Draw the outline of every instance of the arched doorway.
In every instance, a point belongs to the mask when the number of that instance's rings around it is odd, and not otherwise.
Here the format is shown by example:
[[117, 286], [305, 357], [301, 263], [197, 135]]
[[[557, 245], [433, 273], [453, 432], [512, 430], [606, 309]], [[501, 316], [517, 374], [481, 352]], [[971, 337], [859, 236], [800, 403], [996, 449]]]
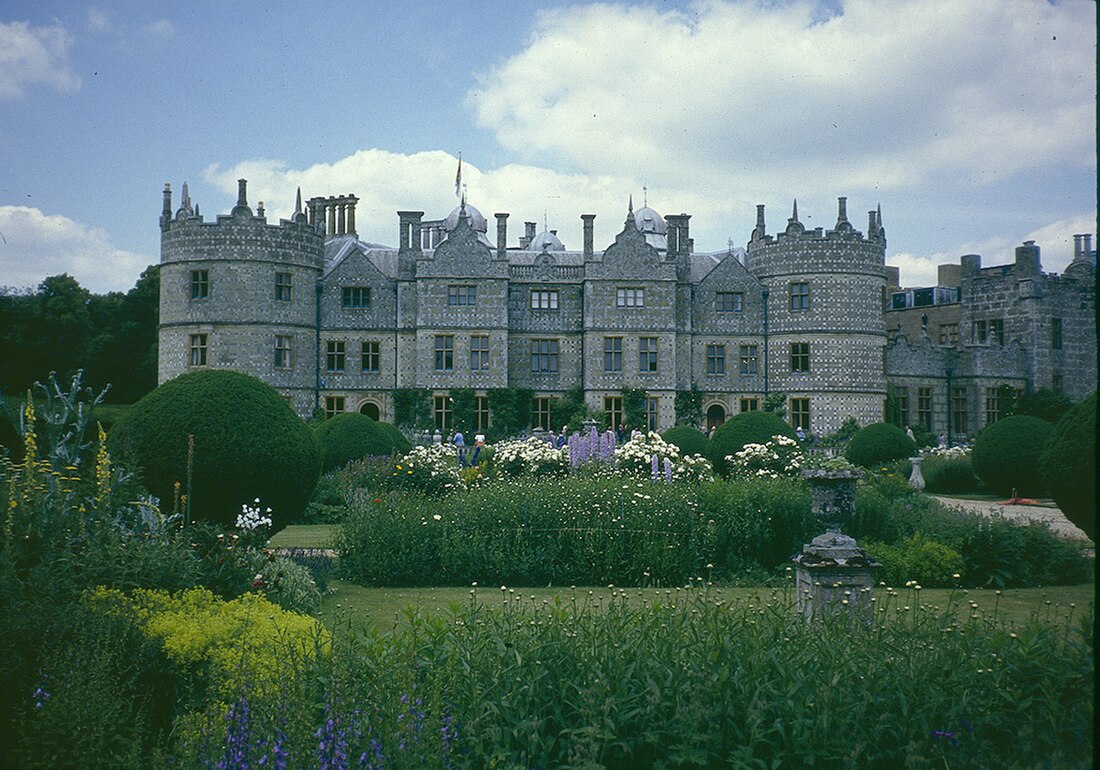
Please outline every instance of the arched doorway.
[[360, 413], [370, 417], [375, 420], [380, 420], [380, 408], [376, 403], [369, 401], [362, 403], [359, 409]]
[[713, 404], [706, 410], [706, 423], [708, 432], [716, 428], [725, 422], [726, 418], [726, 410], [724, 406], [720, 404]]

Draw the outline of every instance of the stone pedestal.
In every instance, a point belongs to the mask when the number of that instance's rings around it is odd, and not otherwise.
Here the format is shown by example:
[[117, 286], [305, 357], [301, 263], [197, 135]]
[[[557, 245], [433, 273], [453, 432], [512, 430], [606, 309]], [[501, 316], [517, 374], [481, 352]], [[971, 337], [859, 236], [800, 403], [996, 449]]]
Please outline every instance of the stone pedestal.
[[808, 622], [817, 622], [827, 616], [840, 615], [870, 623], [872, 616], [871, 598], [874, 581], [874, 571], [879, 565], [868, 557], [852, 537], [837, 533], [825, 533], [804, 546], [803, 551], [794, 558], [798, 610]]
[[812, 511], [825, 523], [827, 531], [804, 546], [803, 551], [795, 557], [796, 600], [798, 609], [808, 622], [817, 622], [829, 615], [839, 615], [869, 623], [872, 617], [871, 599], [874, 582], [874, 571], [879, 565], [868, 557], [852, 537], [841, 533], [841, 529], [855, 512], [855, 484], [861, 473], [856, 470], [803, 470], [802, 475], [811, 486]]
[[911, 486], [921, 492], [925, 487], [925, 481], [922, 476], [921, 469], [922, 457], [918, 456], [909, 458], [912, 467], [909, 481]]

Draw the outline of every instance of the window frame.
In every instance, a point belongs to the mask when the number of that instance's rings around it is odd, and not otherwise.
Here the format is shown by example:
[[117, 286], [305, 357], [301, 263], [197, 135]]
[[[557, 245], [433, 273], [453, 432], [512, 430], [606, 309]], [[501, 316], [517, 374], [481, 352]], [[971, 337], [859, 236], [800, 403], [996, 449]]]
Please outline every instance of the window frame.
[[623, 400], [622, 396], [604, 396], [604, 412], [608, 419], [611, 430], [615, 430], [619, 426], [624, 424], [625, 415], [623, 411]]
[[209, 364], [209, 333], [195, 333], [189, 335], [189, 346], [188, 367], [195, 368], [207, 367]]
[[559, 370], [559, 361], [560, 347], [558, 338], [532, 338], [531, 343], [531, 374], [557, 374]]
[[292, 273], [288, 272], [278, 271], [275, 274], [275, 301], [282, 302], [292, 302], [293, 292]]
[[[469, 365], [472, 372], [488, 371], [490, 368], [490, 339], [489, 335], [476, 334], [470, 336], [470, 348]], [[475, 340], [477, 345], [475, 348]]]
[[449, 372], [454, 370], [454, 334], [436, 334], [434, 338], [434, 371], [439, 372]]
[[744, 306], [744, 292], [732, 291], [717, 291], [715, 295], [715, 312], [720, 313], [736, 313], [743, 312]]
[[604, 336], [604, 373], [621, 373], [623, 369], [623, 337], [619, 336]]
[[209, 299], [210, 293], [210, 287], [209, 270], [205, 269], [195, 269], [190, 271], [190, 301], [205, 301]]
[[369, 310], [371, 305], [371, 290], [369, 286], [363, 285], [350, 285], [346, 286], [341, 286], [341, 309], [348, 311], [362, 311]]
[[790, 353], [790, 365], [791, 373], [804, 374], [810, 373], [811, 369], [810, 360], [810, 342], [791, 342], [789, 347]]
[[927, 430], [931, 430], [934, 405], [934, 398], [933, 389], [927, 386], [917, 387], [917, 424], [922, 426]]
[[1062, 350], [1064, 342], [1064, 326], [1062, 317], [1051, 317], [1051, 346], [1052, 350]]
[[346, 372], [346, 340], [326, 340], [325, 367], [326, 374], [342, 374]]
[[790, 312], [803, 312], [810, 310], [810, 283], [807, 281], [793, 281], [788, 284], [789, 308]]
[[811, 399], [808, 397], [792, 397], [789, 402], [789, 410], [791, 417], [792, 427], [797, 428], [801, 427], [804, 432], [810, 432], [811, 412]]
[[476, 284], [449, 284], [447, 287], [447, 307], [473, 307], [477, 305], [477, 288]]
[[739, 344], [739, 374], [742, 376], [753, 376], [759, 374], [759, 345], [750, 343], [749, 344]]
[[324, 412], [326, 420], [346, 412], [346, 397], [341, 395], [325, 395], [325, 401]]
[[706, 376], [724, 376], [726, 373], [726, 345], [721, 343], [708, 343], [705, 347], [705, 368], [704, 372]]
[[535, 310], [559, 310], [559, 290], [532, 289], [530, 292], [530, 301], [529, 308]]
[[648, 336], [643, 337], [639, 337], [638, 360], [638, 372], [644, 374], [653, 374], [658, 372], [658, 337]]
[[381, 344], [379, 340], [363, 340], [361, 343], [361, 352], [360, 356], [361, 372], [371, 374], [380, 373], [380, 352]]
[[626, 286], [616, 288], [616, 307], [621, 309], [638, 308], [645, 308], [644, 297], [645, 287]]
[[739, 413], [750, 411], [760, 411], [760, 401], [759, 397], [741, 397], [739, 400]]
[[[293, 370], [293, 343], [294, 339], [293, 335], [274, 334], [274, 354], [273, 369], [280, 371]], [[284, 346], [279, 343], [286, 343]]]

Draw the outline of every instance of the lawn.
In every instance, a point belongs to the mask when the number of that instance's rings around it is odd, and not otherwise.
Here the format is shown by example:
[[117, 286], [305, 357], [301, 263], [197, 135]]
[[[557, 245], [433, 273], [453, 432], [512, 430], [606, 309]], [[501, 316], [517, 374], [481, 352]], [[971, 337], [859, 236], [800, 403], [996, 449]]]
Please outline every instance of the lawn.
[[[333, 581], [323, 601], [322, 614], [327, 625], [350, 622], [365, 628], [373, 626], [383, 633], [403, 624], [407, 615], [414, 610], [426, 616], [446, 614], [450, 608], [474, 601], [487, 608], [499, 608], [506, 600], [537, 604], [593, 603], [598, 606], [610, 599], [614, 589], [607, 587], [510, 587], [502, 591], [500, 586], [408, 588], [370, 588], [343, 581]], [[1094, 584], [1026, 589], [986, 590], [925, 589], [919, 592], [898, 588], [899, 596], [890, 600], [899, 605], [918, 604], [940, 608], [955, 604], [960, 619], [971, 612], [970, 603], [976, 604], [979, 619], [992, 618], [1006, 627], [1020, 627], [1033, 618], [1060, 624], [1071, 612], [1079, 618], [1094, 600]], [[779, 589], [757, 588], [711, 588], [716, 597], [734, 603], [766, 598]], [[630, 600], [651, 603], [668, 601], [681, 590], [627, 588], [625, 593]], [[885, 601], [885, 588], [876, 594]]]
[[291, 525], [277, 533], [270, 539], [270, 546], [277, 548], [331, 548], [338, 527], [334, 525], [319, 524]]

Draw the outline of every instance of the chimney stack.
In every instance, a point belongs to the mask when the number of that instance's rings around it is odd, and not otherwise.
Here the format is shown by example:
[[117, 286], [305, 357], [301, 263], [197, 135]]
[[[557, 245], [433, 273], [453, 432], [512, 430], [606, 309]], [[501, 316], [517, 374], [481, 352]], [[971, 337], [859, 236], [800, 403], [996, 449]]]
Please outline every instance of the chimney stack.
[[495, 215], [497, 222], [497, 258], [504, 259], [507, 247], [507, 225], [508, 213], [496, 213]]
[[583, 225], [583, 251], [585, 262], [594, 258], [594, 220], [596, 215], [592, 214], [581, 214]]

